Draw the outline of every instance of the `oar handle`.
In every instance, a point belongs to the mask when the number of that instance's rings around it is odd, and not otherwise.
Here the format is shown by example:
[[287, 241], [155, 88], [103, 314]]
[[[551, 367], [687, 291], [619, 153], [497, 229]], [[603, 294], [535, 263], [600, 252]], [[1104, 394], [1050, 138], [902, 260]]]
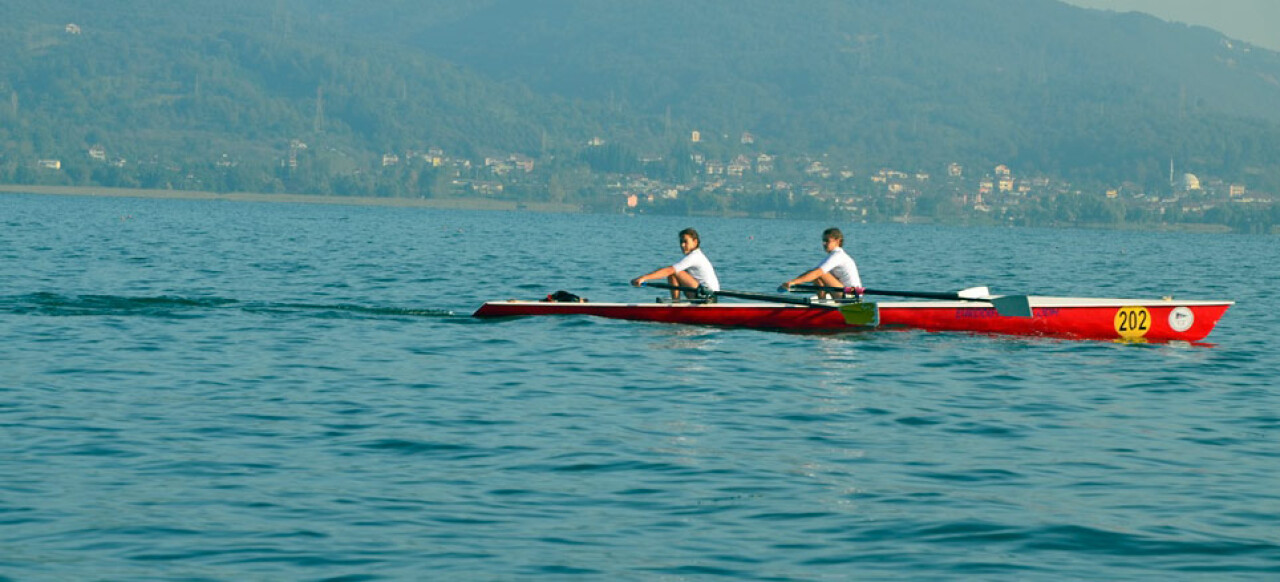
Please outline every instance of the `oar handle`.
[[691, 287], [676, 285], [653, 281], [646, 281], [641, 283], [642, 286], [658, 288], [694, 294], [695, 297], [704, 298], [713, 296], [715, 293], [705, 286]]

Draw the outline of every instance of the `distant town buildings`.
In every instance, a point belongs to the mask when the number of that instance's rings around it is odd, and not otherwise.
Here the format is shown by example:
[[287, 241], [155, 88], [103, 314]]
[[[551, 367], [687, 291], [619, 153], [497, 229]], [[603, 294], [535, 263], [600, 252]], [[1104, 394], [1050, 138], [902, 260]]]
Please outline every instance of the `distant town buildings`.
[[307, 149], [307, 144], [296, 138], [290, 141], [290, 143], [286, 165], [291, 169], [296, 169], [298, 164], [297, 157], [300, 152]]
[[[1136, 182], [1080, 187], [1042, 175], [1022, 175], [1007, 164], [977, 165], [991, 169], [965, 179], [964, 165], [953, 161], [928, 169], [882, 167], [864, 174], [831, 154], [783, 156], [761, 151], [756, 136], [742, 131], [737, 142], [754, 147], [735, 147], [731, 134], [714, 132], [714, 144], [692, 147], [673, 174], [663, 174], [669, 152], [649, 152], [621, 162], [630, 174], [611, 173], [593, 168], [567, 182], [573, 185], [551, 195], [557, 164], [547, 164], [552, 170], [538, 174], [539, 159], [520, 153], [492, 153], [475, 161], [450, 155], [441, 147], [404, 149], [360, 158], [331, 149], [313, 154], [300, 139], [289, 140], [287, 151], [277, 156], [278, 167], [290, 170], [275, 177], [277, 192], [288, 186], [288, 176], [310, 176], [291, 172], [317, 155], [348, 157], [351, 195], [492, 197], [517, 201], [539, 196], [597, 209], [611, 207], [627, 212], [663, 211], [718, 212], [782, 216], [789, 205], [809, 213], [836, 211], [864, 220], [975, 220], [1013, 224], [1159, 221], [1164, 215], [1182, 223], [1228, 205], [1246, 209], [1256, 204], [1273, 204], [1271, 195], [1250, 193], [1245, 185], [1210, 176], [1203, 179], [1191, 173], [1172, 173], [1152, 193]], [[184, 166], [155, 158], [136, 163], [178, 174], [171, 187], [194, 189], [217, 182], [201, 172], [212, 169], [229, 174], [245, 171], [234, 156], [223, 154], [204, 163]], [[85, 158], [77, 156], [65, 166], [59, 158], [47, 157], [35, 160], [35, 167], [45, 171], [41, 180], [57, 180], [56, 171], [80, 177]], [[110, 155], [107, 146], [99, 143], [86, 147], [88, 161], [123, 168], [126, 160]], [[610, 142], [598, 135], [585, 142], [587, 147], [602, 147]], [[701, 142], [702, 132], [695, 130], [688, 134], [695, 144]], [[605, 152], [610, 159], [627, 149], [621, 146]], [[695, 192], [678, 206], [669, 203]], [[1083, 197], [1092, 198], [1099, 203], [1081, 204]], [[370, 177], [370, 170], [385, 169]]]
[[514, 170], [520, 170], [526, 173], [531, 173], [534, 169], [534, 160], [526, 156], [519, 154], [510, 154], [507, 158], [486, 157], [484, 161], [484, 165], [497, 175], [505, 175]]
[[1200, 190], [1201, 186], [1199, 178], [1193, 174], [1189, 173], [1185, 173], [1182, 177], [1180, 184], [1183, 191], [1193, 191]]
[[765, 174], [773, 172], [775, 157], [769, 154], [761, 153], [756, 156], [756, 172], [759, 174]]

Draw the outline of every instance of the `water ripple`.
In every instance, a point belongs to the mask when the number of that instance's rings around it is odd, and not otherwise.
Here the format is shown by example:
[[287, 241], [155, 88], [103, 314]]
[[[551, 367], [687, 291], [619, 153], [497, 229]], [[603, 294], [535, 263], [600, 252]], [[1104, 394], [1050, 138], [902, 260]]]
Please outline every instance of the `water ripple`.
[[305, 313], [318, 318], [379, 317], [385, 316], [454, 317], [451, 310], [389, 307], [375, 307], [347, 304], [328, 304], [249, 302], [217, 297], [195, 298], [167, 296], [149, 297], [129, 297], [98, 295], [67, 296], [42, 292], [16, 296], [0, 297], [0, 313], [44, 315], [56, 317], [77, 316], [131, 316], [169, 318], [184, 318], [203, 317], [220, 310], [234, 309], [248, 313], [275, 314]]
[[[726, 285], [745, 289], [797, 272], [817, 258], [807, 241], [830, 224], [673, 217], [594, 217], [95, 198], [2, 196], [6, 214], [0, 239], [0, 415], [0, 570], [11, 579], [438, 579], [1039, 580], [1271, 579], [1280, 573], [1274, 483], [1280, 482], [1280, 375], [1271, 298], [1280, 249], [1272, 238], [848, 224], [863, 277], [894, 287], [941, 290], [985, 283], [1002, 292], [1080, 293], [1079, 289], [1183, 295], [1185, 287], [1238, 301], [1211, 336], [1214, 346], [1120, 344], [926, 333], [793, 334], [576, 318], [481, 321], [467, 316], [484, 300], [540, 297], [562, 287], [597, 300], [653, 301], [626, 281], [674, 257], [667, 236], [696, 225]], [[1117, 247], [1144, 275], [1123, 281], [1112, 278]], [[612, 241], [566, 252], [565, 232]]]

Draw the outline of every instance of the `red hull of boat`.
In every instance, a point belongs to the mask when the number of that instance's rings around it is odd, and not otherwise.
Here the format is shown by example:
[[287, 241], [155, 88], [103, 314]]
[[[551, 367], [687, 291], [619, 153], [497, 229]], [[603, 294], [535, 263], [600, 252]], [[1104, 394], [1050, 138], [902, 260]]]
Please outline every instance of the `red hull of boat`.
[[835, 308], [753, 303], [682, 304], [566, 303], [519, 301], [487, 302], [473, 316], [483, 318], [547, 315], [586, 315], [616, 319], [671, 323], [797, 331], [843, 331], [904, 328], [940, 332], [963, 332], [1027, 336], [1048, 336], [1077, 339], [1143, 341], [1155, 342], [1178, 341], [1197, 342], [1209, 334], [1232, 302], [1054, 298], [1032, 298], [1032, 317], [1000, 316], [993, 307], [967, 302], [878, 302], [879, 322], [874, 326], [854, 326], [847, 323], [840, 311]]

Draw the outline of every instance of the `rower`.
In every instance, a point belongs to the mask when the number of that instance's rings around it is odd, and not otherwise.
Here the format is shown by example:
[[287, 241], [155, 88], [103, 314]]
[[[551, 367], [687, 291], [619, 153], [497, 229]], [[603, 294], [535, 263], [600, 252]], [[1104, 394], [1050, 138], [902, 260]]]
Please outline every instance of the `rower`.
[[[704, 288], [712, 292], [719, 291], [719, 282], [713, 267], [700, 248], [700, 239], [697, 231], [692, 228], [687, 228], [679, 232], [680, 244], [684, 257], [673, 265], [661, 268], [631, 280], [632, 285], [640, 286], [646, 281], [665, 277], [669, 285], [676, 287], [691, 288]], [[679, 299], [681, 292], [677, 289], [671, 289], [671, 297], [673, 301]], [[686, 291], [686, 297], [695, 298], [694, 293]]]
[[[778, 287], [780, 291], [790, 291], [791, 286], [816, 281], [819, 287], [859, 288], [862, 286], [856, 263], [842, 248], [844, 238], [842, 232], [837, 228], [833, 227], [825, 230], [822, 235], [823, 246], [828, 255], [818, 266], [793, 279], [789, 280]], [[818, 292], [820, 298], [826, 298], [829, 293], [821, 288]], [[842, 299], [847, 293], [840, 293]]]

